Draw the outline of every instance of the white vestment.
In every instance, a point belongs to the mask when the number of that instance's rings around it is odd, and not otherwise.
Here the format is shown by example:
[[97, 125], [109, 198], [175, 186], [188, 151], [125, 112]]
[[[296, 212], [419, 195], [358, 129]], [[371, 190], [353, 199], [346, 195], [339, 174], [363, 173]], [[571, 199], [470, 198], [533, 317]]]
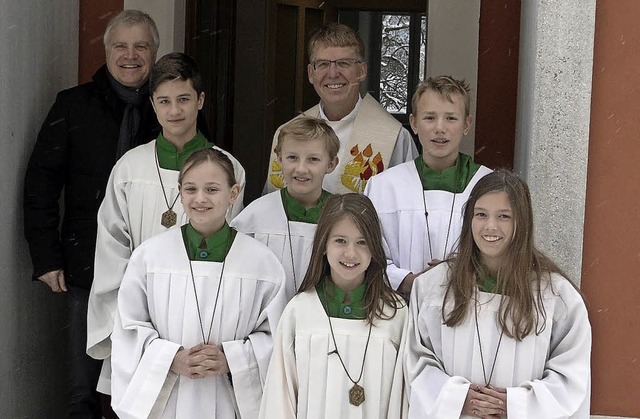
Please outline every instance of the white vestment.
[[[87, 353], [95, 359], [105, 359], [98, 387], [99, 392], [109, 393], [109, 378], [111, 345], [110, 338], [117, 307], [117, 293], [131, 254], [144, 240], [168, 230], [160, 224], [162, 215], [168, 208], [162, 190], [163, 185], [167, 202], [174, 203], [173, 210], [177, 216], [177, 227], [187, 222], [181, 202], [175, 202], [178, 195], [178, 171], [159, 168], [162, 179], [162, 187], [158, 175], [158, 167], [156, 163], [156, 140], [128, 151], [116, 164], [110, 175], [105, 193], [105, 197], [98, 211], [97, 224], [97, 237], [93, 284], [90, 292], [87, 319]], [[227, 217], [229, 221], [241, 210], [245, 180], [245, 172], [240, 163], [230, 154], [214, 146], [228, 156], [233, 164], [237, 182], [241, 189], [239, 196]]]
[[243, 210], [229, 225], [255, 238], [270, 248], [281, 262], [285, 270], [286, 278], [285, 292], [288, 301], [295, 295], [303, 280], [309, 264], [314, 235], [318, 224], [293, 221], [289, 221], [287, 227], [287, 218], [281, 197], [281, 191], [275, 191], [254, 201]]
[[[455, 249], [462, 227], [462, 212], [471, 191], [479, 179], [493, 170], [481, 165], [463, 192], [457, 194], [441, 190], [424, 190], [414, 160], [392, 168], [370, 179], [365, 192], [374, 205], [380, 219], [387, 255], [387, 272], [392, 287], [396, 290], [410, 271], [417, 275], [428, 267], [428, 262], [434, 259], [444, 260], [449, 253]], [[425, 214], [425, 205], [429, 221], [428, 230]]]
[[[272, 325], [277, 323], [275, 305], [283, 306], [283, 291], [284, 271], [272, 252], [255, 240], [241, 233], [237, 234], [224, 263], [192, 260], [193, 278], [180, 229], [172, 229], [148, 240], [134, 251], [122, 282], [118, 298], [118, 314], [112, 336], [112, 405], [120, 418], [145, 418], [150, 417], [173, 418], [254, 418], [258, 416], [263, 384], [272, 350]], [[201, 327], [206, 337], [213, 319], [210, 343], [218, 345], [224, 352], [231, 374], [231, 383], [226, 375], [194, 379], [170, 371], [171, 363], [181, 346], [187, 349], [203, 342]], [[216, 308], [215, 303], [219, 283], [221, 288]]]
[[[482, 364], [483, 358], [488, 379], [497, 352], [497, 361], [490, 381], [493, 386], [507, 388], [507, 411], [509, 419], [528, 418], [589, 418], [591, 330], [585, 305], [580, 295], [567, 280], [556, 274], [552, 274], [553, 292], [548, 281], [543, 282], [542, 298], [547, 318], [544, 331], [539, 335], [529, 335], [519, 342], [504, 335], [498, 351], [501, 330], [497, 318], [502, 295], [479, 291], [478, 327], [482, 349], [482, 356], [478, 342], [473, 302], [463, 323], [455, 327], [443, 325], [442, 306], [449, 267], [444, 263], [416, 278], [411, 296], [405, 372], [409, 390], [409, 418], [429, 419], [468, 418], [461, 413], [470, 383], [485, 385]], [[453, 303], [447, 302], [447, 311], [451, 310]]]
[[[365, 401], [359, 406], [350, 405], [348, 392], [353, 386], [335, 353], [329, 354], [336, 349], [333, 342], [326, 313], [315, 290], [296, 295], [289, 303], [283, 312], [274, 343], [274, 349], [265, 385], [260, 415], [261, 419], [391, 419], [406, 417], [406, 399], [402, 374], [402, 355], [405, 350], [404, 332], [407, 325], [408, 310], [406, 306], [402, 307], [391, 320], [377, 320], [372, 329], [363, 372], [359, 385], [365, 389]], [[333, 329], [339, 352], [352, 378], [356, 381], [361, 371], [369, 328], [365, 320], [331, 318]], [[391, 313], [390, 307], [385, 307], [385, 313]]]
[[[368, 93], [364, 98], [360, 98], [351, 112], [339, 121], [330, 121], [324, 113], [321, 103], [304, 112], [304, 115], [323, 119], [332, 127], [340, 142], [340, 148], [338, 153], [339, 163], [335, 170], [324, 177], [323, 182], [323, 189], [331, 193], [342, 193], [355, 192], [362, 193], [369, 178], [365, 173], [368, 162], [373, 162], [376, 153], [381, 152], [382, 170], [413, 160], [419, 155], [411, 134]], [[276, 146], [279, 133], [281, 127], [279, 127], [273, 138], [268, 177], [262, 194], [274, 191], [277, 188], [284, 187], [281, 170], [274, 171], [274, 163], [276, 156], [273, 150]], [[370, 154], [367, 150], [367, 145], [371, 147]], [[380, 171], [375, 167], [374, 175]]]

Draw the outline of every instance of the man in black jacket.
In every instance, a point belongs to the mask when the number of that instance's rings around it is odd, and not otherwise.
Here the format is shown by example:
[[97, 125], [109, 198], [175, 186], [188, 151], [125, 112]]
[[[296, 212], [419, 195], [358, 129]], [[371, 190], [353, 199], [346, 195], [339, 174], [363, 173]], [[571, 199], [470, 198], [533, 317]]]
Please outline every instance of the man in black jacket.
[[[24, 205], [25, 235], [28, 242], [34, 270], [33, 279], [46, 283], [53, 292], [66, 292], [68, 296], [69, 316], [69, 362], [70, 386], [69, 417], [101, 418], [99, 398], [96, 389], [101, 363], [86, 356], [86, 320], [88, 295], [92, 284], [97, 223], [96, 218], [110, 172], [117, 159], [129, 149], [153, 139], [158, 135], [160, 128], [150, 103], [148, 89], [149, 73], [154, 63], [159, 44], [159, 35], [154, 21], [146, 14], [136, 10], [125, 10], [110, 20], [104, 35], [106, 62], [94, 75], [91, 82], [60, 92], [40, 130], [25, 176]], [[62, 227], [59, 231], [60, 214], [58, 201], [64, 189]]]

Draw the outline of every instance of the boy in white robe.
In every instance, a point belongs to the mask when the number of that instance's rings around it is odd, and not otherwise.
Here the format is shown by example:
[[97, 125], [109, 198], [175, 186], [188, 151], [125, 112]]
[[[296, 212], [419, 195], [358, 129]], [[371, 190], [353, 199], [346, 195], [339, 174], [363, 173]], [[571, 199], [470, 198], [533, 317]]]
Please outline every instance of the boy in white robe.
[[308, 267], [314, 235], [320, 212], [330, 194], [322, 188], [324, 177], [333, 171], [338, 163], [337, 153], [339, 148], [339, 141], [330, 126], [321, 119], [309, 117], [301, 117], [288, 122], [279, 132], [275, 152], [287, 186], [280, 190], [272, 192], [251, 203], [231, 222], [231, 226], [257, 239], [266, 245], [274, 252], [285, 268], [286, 276], [286, 296], [288, 301], [296, 294]]
[[[164, 56], [156, 63], [151, 72], [150, 93], [153, 106], [163, 131], [156, 140], [129, 151], [115, 165], [110, 176], [104, 198], [99, 210], [94, 279], [90, 293], [87, 326], [87, 353], [95, 359], [104, 359], [98, 390], [110, 395], [110, 374], [111, 334], [117, 306], [117, 294], [132, 251], [145, 240], [185, 221], [182, 206], [178, 204], [178, 173], [185, 160], [195, 151], [208, 147], [219, 148], [210, 143], [197, 129], [198, 112], [204, 104], [204, 93], [199, 71], [195, 62], [185, 54], [173, 53]], [[239, 198], [229, 211], [228, 220], [234, 217], [242, 208], [245, 174], [243, 167], [232, 155], [222, 150], [231, 159], [240, 187]]]
[[372, 200], [381, 220], [388, 261], [387, 273], [393, 288], [405, 295], [409, 294], [415, 277], [446, 257], [455, 247], [460, 232], [462, 209], [475, 183], [482, 177], [491, 172], [488, 168], [474, 163], [471, 157], [459, 152], [461, 140], [469, 131], [474, 117], [469, 115], [470, 103], [469, 87], [466, 82], [446, 76], [439, 76], [420, 83], [412, 99], [413, 111], [409, 118], [412, 128], [419, 137], [423, 153], [413, 161], [396, 166], [369, 180], [364, 193]]

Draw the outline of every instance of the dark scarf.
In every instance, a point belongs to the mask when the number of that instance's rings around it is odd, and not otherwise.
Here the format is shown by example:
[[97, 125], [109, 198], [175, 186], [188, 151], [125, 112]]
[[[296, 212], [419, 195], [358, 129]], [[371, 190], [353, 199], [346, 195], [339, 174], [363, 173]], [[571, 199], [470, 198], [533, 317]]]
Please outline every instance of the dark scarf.
[[126, 105], [124, 111], [123, 117], [120, 128], [116, 156], [116, 160], [133, 147], [134, 143], [133, 141], [140, 125], [141, 115], [141, 106], [144, 100], [148, 100], [149, 94], [148, 82], [137, 90], [124, 86], [115, 80], [111, 74], [107, 70], [107, 77], [111, 86], [117, 95]]

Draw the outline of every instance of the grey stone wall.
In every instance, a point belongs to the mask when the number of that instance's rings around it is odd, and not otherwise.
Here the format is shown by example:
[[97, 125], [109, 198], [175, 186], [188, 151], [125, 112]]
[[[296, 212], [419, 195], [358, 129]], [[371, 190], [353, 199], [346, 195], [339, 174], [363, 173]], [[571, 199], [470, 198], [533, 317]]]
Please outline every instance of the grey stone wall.
[[59, 0], [43, 1], [20, 1], [0, 0], [0, 120], [0, 166], [3, 170], [0, 186], [0, 267], [2, 286], [0, 296], [0, 418], [48, 418], [65, 417], [66, 401], [65, 363], [66, 303], [64, 295], [53, 295], [44, 284], [31, 282], [31, 267], [22, 228], [22, 191], [25, 168], [38, 131], [58, 90], [77, 83], [78, 38], [78, 1]]

